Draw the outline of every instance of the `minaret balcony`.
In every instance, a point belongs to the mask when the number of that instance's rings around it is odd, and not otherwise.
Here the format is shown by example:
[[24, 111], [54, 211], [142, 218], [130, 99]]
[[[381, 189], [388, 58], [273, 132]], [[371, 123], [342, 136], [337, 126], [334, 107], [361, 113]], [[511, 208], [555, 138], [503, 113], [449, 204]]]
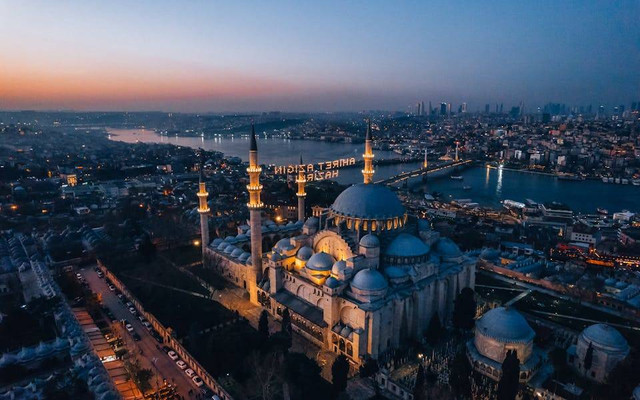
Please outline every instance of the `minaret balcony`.
[[255, 203], [257, 204], [251, 203], [247, 203], [247, 207], [250, 209], [259, 209], [263, 208], [264, 204], [265, 203], [259, 202], [261, 203]]
[[252, 167], [251, 166], [247, 168], [247, 172], [250, 173], [261, 173], [262, 169], [260, 166]]
[[247, 185], [246, 187], [248, 191], [259, 191], [263, 189], [263, 185], [257, 185], [253, 186], [251, 185]]

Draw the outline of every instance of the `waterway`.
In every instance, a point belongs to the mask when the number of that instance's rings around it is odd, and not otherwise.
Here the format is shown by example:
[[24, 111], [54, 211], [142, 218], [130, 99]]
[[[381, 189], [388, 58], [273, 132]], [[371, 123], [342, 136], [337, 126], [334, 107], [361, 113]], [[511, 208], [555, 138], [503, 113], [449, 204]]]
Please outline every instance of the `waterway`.
[[[462, 181], [452, 180], [446, 177], [428, 181], [423, 187], [426, 192], [440, 192], [450, 199], [458, 199], [467, 198], [483, 206], [501, 207], [500, 201], [506, 199], [524, 202], [527, 198], [539, 202], [559, 201], [568, 205], [575, 211], [585, 213], [594, 213], [597, 207], [605, 208], [612, 212], [620, 211], [624, 209], [640, 213], [640, 186], [605, 184], [598, 180], [574, 181], [560, 180], [552, 176], [481, 167], [474, 167], [456, 173], [464, 177]], [[258, 137], [260, 163], [283, 165], [297, 162], [301, 154], [305, 162], [314, 163], [348, 157], [360, 159], [363, 151], [363, 144], [333, 143], [319, 141], [293, 140], [277, 137]], [[138, 142], [161, 143], [220, 151], [226, 155], [238, 157], [246, 161], [248, 157], [249, 136], [219, 137], [208, 139], [197, 137], [170, 137], [157, 135], [153, 131], [138, 129], [108, 129], [111, 139], [132, 143]], [[401, 173], [419, 168], [420, 163], [407, 163], [380, 166], [376, 167], [375, 180], [384, 179]], [[335, 180], [343, 184], [361, 182], [362, 178], [360, 168], [341, 169], [339, 175]], [[375, 151], [376, 159], [387, 159], [399, 157], [395, 153], [388, 151]], [[470, 186], [470, 190], [465, 190], [464, 186]]]

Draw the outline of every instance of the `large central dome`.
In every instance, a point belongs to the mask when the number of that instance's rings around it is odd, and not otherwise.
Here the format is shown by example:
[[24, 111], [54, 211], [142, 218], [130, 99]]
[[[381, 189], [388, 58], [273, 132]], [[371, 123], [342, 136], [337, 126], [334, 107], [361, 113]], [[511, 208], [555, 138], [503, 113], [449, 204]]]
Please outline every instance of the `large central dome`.
[[330, 207], [333, 213], [340, 216], [365, 220], [385, 220], [395, 218], [403, 218], [405, 213], [405, 208], [394, 193], [386, 186], [374, 184], [355, 184], [344, 190], [335, 200], [332, 206]]

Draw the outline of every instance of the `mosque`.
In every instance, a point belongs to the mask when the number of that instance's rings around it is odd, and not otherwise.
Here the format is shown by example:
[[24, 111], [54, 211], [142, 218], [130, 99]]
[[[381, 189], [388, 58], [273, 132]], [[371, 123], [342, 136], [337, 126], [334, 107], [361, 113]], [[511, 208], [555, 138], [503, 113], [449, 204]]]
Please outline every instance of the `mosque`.
[[[315, 207], [313, 216], [305, 219], [304, 210], [306, 180], [303, 171], [297, 177], [298, 221], [284, 225], [262, 220], [261, 190], [257, 143], [253, 129], [251, 136], [248, 191], [250, 216], [249, 224], [238, 227], [238, 235], [209, 241], [208, 232], [202, 232], [204, 266], [215, 269], [228, 280], [248, 291], [251, 302], [261, 305], [276, 318], [280, 318], [284, 309], [289, 308], [294, 330], [324, 349], [345, 355], [357, 365], [368, 357], [377, 358], [389, 350], [398, 347], [408, 338], [421, 338], [435, 312], [445, 324], [451, 316], [455, 297], [465, 287], [473, 288], [475, 280], [475, 260], [462, 253], [455, 243], [431, 230], [429, 222], [409, 215], [397, 196], [388, 187], [373, 183], [373, 159], [371, 130], [368, 126], [365, 142], [363, 183], [353, 185], [343, 191], [327, 209]], [[206, 228], [208, 211], [206, 189], [203, 182], [199, 191], [201, 223]], [[280, 238], [273, 248], [263, 252], [263, 234], [273, 235], [275, 231]]]

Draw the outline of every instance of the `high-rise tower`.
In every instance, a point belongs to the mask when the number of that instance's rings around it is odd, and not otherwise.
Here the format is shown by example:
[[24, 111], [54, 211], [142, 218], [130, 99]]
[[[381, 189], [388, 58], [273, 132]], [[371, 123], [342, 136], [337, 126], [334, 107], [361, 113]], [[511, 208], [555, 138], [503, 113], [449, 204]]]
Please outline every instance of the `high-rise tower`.
[[204, 255], [206, 246], [209, 244], [209, 236], [208, 215], [210, 211], [207, 200], [208, 198], [208, 193], [206, 190], [206, 185], [203, 172], [204, 166], [202, 159], [202, 153], [200, 154], [201, 159], [199, 169], [199, 189], [197, 196], [199, 200], [199, 204], [198, 211], [200, 215], [201, 235], [201, 246], [203, 255]]
[[249, 202], [247, 206], [250, 212], [251, 246], [251, 262], [254, 279], [249, 279], [249, 291], [253, 302], [258, 301], [253, 298], [257, 293], [255, 287], [262, 276], [262, 242], [261, 219], [261, 211], [264, 206], [260, 197], [263, 186], [260, 183], [259, 178], [262, 170], [258, 162], [258, 152], [254, 126], [252, 125], [250, 150], [249, 159], [249, 166], [247, 170], [249, 177], [249, 185], [246, 186], [249, 193]]
[[364, 183], [368, 184], [372, 183], [373, 174], [374, 174], [373, 164], [373, 160], [374, 156], [372, 150], [371, 124], [369, 120], [367, 127], [366, 135], [365, 140], [365, 151], [363, 155], [364, 163], [364, 168], [362, 171], [364, 179]]
[[[298, 207], [297, 211], [298, 215], [298, 221], [304, 221], [305, 217], [305, 199], [306, 195], [305, 188], [306, 180], [304, 168], [300, 168], [296, 181], [298, 188], [296, 195], [298, 199]], [[303, 165], [302, 156], [300, 156], [300, 167]]]

